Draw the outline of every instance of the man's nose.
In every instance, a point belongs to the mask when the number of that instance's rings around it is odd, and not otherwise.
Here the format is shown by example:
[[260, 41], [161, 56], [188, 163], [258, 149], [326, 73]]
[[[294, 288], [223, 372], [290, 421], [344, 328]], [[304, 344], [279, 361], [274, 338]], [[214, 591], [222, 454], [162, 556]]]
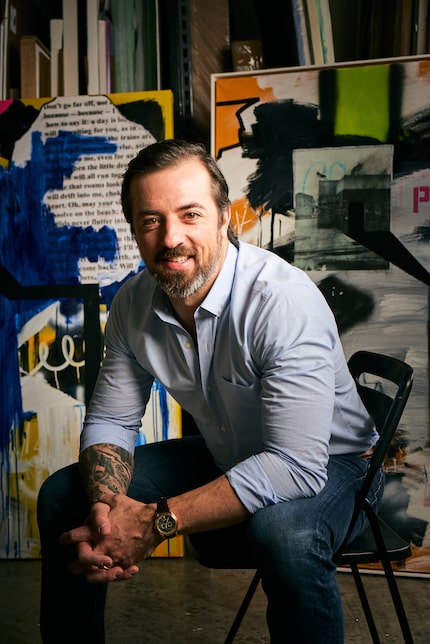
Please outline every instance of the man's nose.
[[164, 245], [168, 248], [174, 248], [183, 242], [184, 235], [183, 234], [181, 222], [172, 220], [174, 221], [166, 221], [164, 227]]

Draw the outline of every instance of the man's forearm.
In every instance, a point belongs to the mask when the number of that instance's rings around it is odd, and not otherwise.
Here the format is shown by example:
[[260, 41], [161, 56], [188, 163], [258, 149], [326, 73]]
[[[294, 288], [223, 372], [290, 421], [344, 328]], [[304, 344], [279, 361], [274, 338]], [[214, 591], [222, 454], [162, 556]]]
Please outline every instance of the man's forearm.
[[[184, 534], [215, 529], [241, 522], [250, 515], [232, 488], [226, 476], [223, 475], [205, 485], [177, 496], [169, 498], [169, 508], [177, 515], [179, 522], [179, 533]], [[90, 502], [94, 503], [98, 501], [103, 494], [127, 494], [133, 470], [134, 460], [132, 455], [122, 448], [112, 444], [98, 444], [87, 448], [81, 452], [80, 461], [81, 474]], [[152, 509], [152, 518], [155, 513], [155, 502]]]
[[249, 513], [232, 488], [226, 476], [223, 475], [203, 486], [168, 499], [169, 509], [174, 512], [178, 519], [179, 525], [179, 533], [186, 534], [216, 529], [240, 523], [249, 517]]
[[111, 444], [98, 444], [85, 449], [80, 455], [79, 460], [82, 479], [89, 498], [92, 503], [96, 502], [103, 493], [115, 494], [122, 493], [126, 494], [131, 480], [133, 470], [134, 460], [133, 456], [126, 450], [118, 446]]

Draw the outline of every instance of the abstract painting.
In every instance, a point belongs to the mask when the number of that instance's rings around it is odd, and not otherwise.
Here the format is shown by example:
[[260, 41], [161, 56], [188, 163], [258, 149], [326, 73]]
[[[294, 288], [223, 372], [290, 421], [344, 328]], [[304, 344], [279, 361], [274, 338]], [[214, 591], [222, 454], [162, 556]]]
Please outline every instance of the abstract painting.
[[[36, 498], [41, 484], [51, 472], [77, 460], [80, 433], [85, 412], [90, 367], [98, 369], [98, 364], [84, 364], [90, 353], [100, 356], [93, 344], [100, 341], [86, 335], [85, 299], [79, 293], [96, 284], [98, 327], [102, 335], [112, 299], [121, 284], [131, 275], [143, 269], [137, 247], [121, 211], [120, 198], [121, 178], [128, 162], [143, 146], [173, 135], [173, 95], [167, 91], [6, 101], [0, 102], [0, 264], [0, 345], [1, 385], [0, 469], [1, 493], [0, 558], [39, 557], [39, 542], [36, 521]], [[181, 411], [159, 383], [155, 383], [138, 439], [139, 444], [181, 435]]]
[[430, 56], [318, 67], [305, 67], [212, 75], [212, 151], [229, 183], [234, 227], [242, 240], [267, 248], [307, 271], [326, 297], [336, 317], [347, 358], [359, 348], [385, 353], [409, 362], [414, 369], [414, 388], [400, 424], [398, 438], [386, 463], [387, 481], [382, 512], [387, 521], [413, 543], [413, 556], [397, 567], [406, 574], [430, 574], [430, 489], [428, 481], [430, 466], [428, 339], [430, 265]]

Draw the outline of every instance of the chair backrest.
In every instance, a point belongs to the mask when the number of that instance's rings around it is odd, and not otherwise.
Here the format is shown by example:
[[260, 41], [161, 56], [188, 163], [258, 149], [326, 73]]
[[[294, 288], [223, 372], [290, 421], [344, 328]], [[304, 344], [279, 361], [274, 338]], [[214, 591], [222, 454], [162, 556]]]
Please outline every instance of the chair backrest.
[[[366, 351], [359, 351], [351, 356], [348, 362], [349, 369], [354, 379], [360, 396], [367, 410], [374, 420], [379, 435], [379, 439], [373, 453], [368, 471], [357, 499], [356, 513], [361, 511], [375, 474], [383, 462], [396, 431], [411, 390], [413, 381], [413, 369], [406, 363], [393, 357]], [[383, 381], [393, 384], [393, 390], [389, 392]]]

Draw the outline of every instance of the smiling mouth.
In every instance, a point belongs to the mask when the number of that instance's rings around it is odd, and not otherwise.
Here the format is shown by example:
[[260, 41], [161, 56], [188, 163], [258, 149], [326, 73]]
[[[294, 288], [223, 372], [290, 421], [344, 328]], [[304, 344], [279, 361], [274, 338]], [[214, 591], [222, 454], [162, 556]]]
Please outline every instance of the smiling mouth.
[[174, 249], [164, 249], [164, 252], [159, 253], [159, 259], [162, 263], [167, 264], [174, 264], [178, 265], [183, 264], [194, 257], [195, 254], [184, 248], [178, 247]]
[[164, 261], [171, 263], [183, 263], [189, 259], [191, 257], [187, 256], [182, 256], [180, 257], [174, 257], [172, 258], [168, 257], [164, 258]]
[[193, 255], [178, 255], [176, 256], [162, 255], [159, 262], [160, 270], [164, 270], [168, 273], [172, 275], [176, 273], [182, 273], [185, 271], [189, 271], [192, 266], [193, 266], [192, 262], [196, 257]]

